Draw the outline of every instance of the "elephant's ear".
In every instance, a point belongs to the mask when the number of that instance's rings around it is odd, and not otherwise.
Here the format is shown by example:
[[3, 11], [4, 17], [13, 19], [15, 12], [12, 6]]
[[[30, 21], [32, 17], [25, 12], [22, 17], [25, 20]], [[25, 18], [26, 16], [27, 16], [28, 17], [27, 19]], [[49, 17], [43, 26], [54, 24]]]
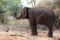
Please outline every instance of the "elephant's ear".
[[24, 7], [21, 11], [21, 15], [19, 15], [23, 18], [25, 18], [25, 10]]
[[28, 12], [30, 8], [26, 7], [25, 8], [24, 6], [23, 11], [24, 18], [28, 18], [28, 14], [30, 14]]

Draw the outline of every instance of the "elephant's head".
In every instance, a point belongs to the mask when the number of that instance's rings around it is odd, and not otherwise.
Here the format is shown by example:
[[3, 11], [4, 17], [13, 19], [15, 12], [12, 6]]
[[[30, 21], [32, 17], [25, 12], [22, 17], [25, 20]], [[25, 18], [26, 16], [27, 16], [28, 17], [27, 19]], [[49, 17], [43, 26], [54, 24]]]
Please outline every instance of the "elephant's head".
[[24, 19], [28, 18], [29, 10], [31, 8], [25, 7], [21, 10], [21, 11], [19, 15], [18, 17], [17, 15], [17, 19], [23, 18]]

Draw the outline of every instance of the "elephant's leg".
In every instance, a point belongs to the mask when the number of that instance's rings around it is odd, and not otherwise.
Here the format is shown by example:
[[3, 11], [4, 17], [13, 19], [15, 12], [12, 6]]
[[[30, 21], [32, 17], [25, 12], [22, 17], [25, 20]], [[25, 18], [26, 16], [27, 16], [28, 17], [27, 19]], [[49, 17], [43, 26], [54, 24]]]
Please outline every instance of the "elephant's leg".
[[35, 20], [31, 19], [30, 22], [31, 29], [32, 35], [37, 35], [38, 33], [37, 32], [37, 28]]
[[48, 37], [53, 37], [53, 25], [48, 25], [48, 29], [49, 29], [48, 33]]
[[35, 19], [33, 15], [33, 13], [29, 13], [29, 18], [31, 29], [31, 34], [33, 35], [37, 35], [38, 33], [37, 32], [37, 28]]
[[37, 35], [37, 28], [34, 24], [34, 26], [31, 26], [31, 29], [32, 35]]

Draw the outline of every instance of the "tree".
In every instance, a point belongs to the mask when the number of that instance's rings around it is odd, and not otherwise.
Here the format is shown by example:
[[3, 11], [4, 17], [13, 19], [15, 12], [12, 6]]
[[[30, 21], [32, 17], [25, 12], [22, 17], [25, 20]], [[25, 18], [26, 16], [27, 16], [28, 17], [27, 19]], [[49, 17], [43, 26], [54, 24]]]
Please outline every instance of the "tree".
[[35, 6], [36, 2], [35, 0], [29, 0], [31, 1], [26, 0], [28, 1], [28, 4], [32, 4], [32, 6]]
[[[14, 16], [14, 14], [19, 12], [23, 6], [22, 7], [21, 0], [0, 0], [0, 13], [1, 17], [0, 20], [2, 20], [2, 18], [4, 22], [5, 21], [7, 20], [4, 20], [5, 16], [3, 15], [6, 15], [8, 11], [10, 11], [9, 15]], [[8, 17], [8, 16], [7, 15], [7, 17]]]

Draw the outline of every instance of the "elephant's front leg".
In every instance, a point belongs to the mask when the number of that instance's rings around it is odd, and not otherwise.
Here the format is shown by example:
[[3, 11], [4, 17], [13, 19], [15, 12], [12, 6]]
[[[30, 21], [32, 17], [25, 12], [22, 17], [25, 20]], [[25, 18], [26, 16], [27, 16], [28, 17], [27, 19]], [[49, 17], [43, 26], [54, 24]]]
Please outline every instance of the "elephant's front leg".
[[37, 28], [35, 18], [33, 17], [33, 13], [31, 14], [30, 12], [29, 17], [29, 18], [31, 29], [31, 34], [33, 35], [37, 35], [38, 33], [37, 32]]
[[31, 25], [31, 29], [32, 35], [37, 35], [37, 28], [34, 24], [32, 27]]
[[30, 19], [32, 20], [30, 20], [31, 31], [32, 35], [37, 35], [38, 33], [37, 32], [37, 28], [35, 20]]

